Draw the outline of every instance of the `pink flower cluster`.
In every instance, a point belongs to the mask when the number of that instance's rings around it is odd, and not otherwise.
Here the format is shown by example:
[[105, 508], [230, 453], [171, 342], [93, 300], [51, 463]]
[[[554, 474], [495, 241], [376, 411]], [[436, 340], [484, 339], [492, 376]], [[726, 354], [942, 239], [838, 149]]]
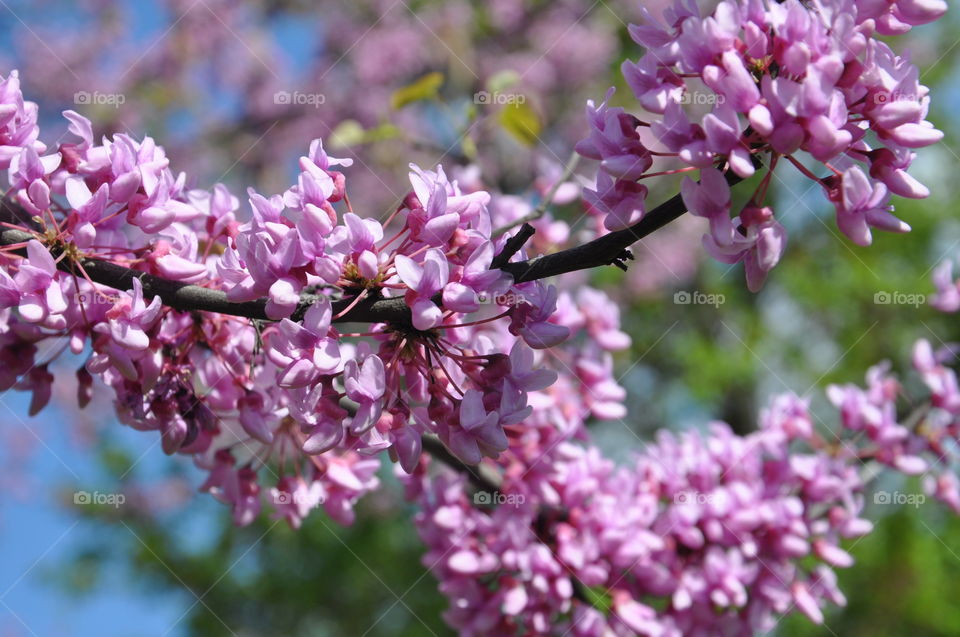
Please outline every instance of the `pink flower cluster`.
[[[906, 171], [915, 157], [913, 150], [936, 142], [943, 136], [926, 118], [929, 105], [928, 89], [919, 83], [919, 70], [875, 36], [896, 33], [936, 20], [947, 10], [943, 0], [888, 2], [853, 0], [786, 1], [765, 3], [754, 0], [723, 0], [709, 16], [702, 17], [696, 3], [676, 1], [661, 24], [648, 13], [646, 24], [630, 27], [631, 37], [646, 50], [638, 62], [626, 61], [622, 67], [624, 78], [648, 116], [641, 119], [607, 103], [586, 106], [591, 134], [576, 146], [581, 155], [601, 161], [595, 189], [587, 191], [587, 201], [604, 215], [608, 230], [626, 228], [644, 217], [647, 188], [640, 180], [663, 174], [700, 170], [700, 183], [685, 177], [682, 197], [690, 213], [711, 221], [703, 244], [714, 257], [725, 263], [744, 262], [748, 286], [755, 292], [783, 254], [787, 234], [764, 199], [778, 162], [785, 159], [820, 186], [836, 209], [838, 228], [857, 244], [870, 245], [872, 229], [906, 233], [910, 227], [892, 214], [891, 194], [922, 199], [929, 191]], [[725, 180], [750, 178], [758, 169], [766, 172], [745, 207], [731, 219], [732, 203]], [[652, 172], [655, 158], [676, 158], [682, 168]], [[816, 165], [829, 172], [818, 177]]]
[[[493, 239], [488, 192], [462, 189], [442, 172], [410, 168], [410, 193], [390, 217], [382, 222], [353, 213], [342, 171], [351, 161], [328, 157], [318, 139], [301, 159], [298, 181], [284, 193], [270, 196], [248, 191], [251, 213], [244, 222], [238, 199], [221, 184], [208, 191], [187, 188], [185, 174], [174, 175], [162, 148], [149, 138], [139, 141], [122, 134], [95, 143], [90, 122], [72, 110], [65, 113], [73, 138], [50, 153], [37, 141], [36, 106], [23, 100], [14, 73], [3, 84], [10, 195], [32, 218], [17, 226], [32, 233], [31, 240], [4, 247], [0, 261], [0, 308], [5, 336], [4, 356], [16, 358], [29, 346], [32, 360], [41, 343], [66, 343], [75, 355], [89, 354], [79, 373], [86, 402], [93, 373], [113, 389], [120, 420], [134, 428], [160, 432], [164, 452], [190, 454], [212, 475], [205, 488], [233, 506], [236, 521], [248, 523], [266, 498], [292, 522], [320, 503], [346, 521], [351, 503], [377, 484], [368, 460], [384, 450], [409, 471], [418, 463], [424, 435], [436, 436], [463, 462], [476, 463], [508, 448], [508, 436], [530, 413], [527, 394], [553, 383], [557, 373], [535, 368], [533, 350], [557, 345], [580, 323], [621, 349], [624, 336], [600, 313], [605, 297], [598, 292], [581, 305], [595, 307], [584, 314], [551, 286], [538, 281], [517, 285], [490, 264], [508, 238]], [[138, 272], [223, 291], [229, 301], [241, 303], [266, 297], [267, 324], [227, 315], [176, 311], [145, 295]], [[392, 299], [405, 302], [410, 318], [373, 324], [367, 332], [340, 332], [335, 325], [352, 310]], [[51, 378], [47, 361], [35, 368], [18, 359], [7, 384], [34, 391], [35, 411], [49, 400]], [[120, 291], [93, 281], [82, 264], [88, 256], [133, 269], [129, 290]], [[577, 363], [584, 378], [599, 387], [611, 383], [612, 363], [600, 348]], [[624, 394], [614, 384], [599, 402], [616, 403]], [[272, 474], [277, 486], [260, 494], [263, 474]]]
[[[498, 507], [486, 511], [474, 504], [462, 479], [444, 476], [410, 485], [424, 511], [415, 519], [429, 550], [423, 559], [441, 579], [440, 590], [451, 599], [446, 619], [464, 635], [513, 635], [526, 626], [536, 634], [633, 635], [745, 634], [772, 627], [776, 616], [797, 607], [817, 621], [822, 619], [820, 603], [843, 601], [832, 567], [848, 567], [853, 559], [837, 545], [841, 538], [866, 534], [872, 526], [860, 517], [862, 483], [854, 468], [827, 456], [787, 453], [794, 436], [783, 436], [784, 427], [811, 426], [803, 404], [784, 396], [766, 417], [768, 428], [746, 438], [735, 437], [724, 424], [715, 424], [708, 434], [665, 435], [629, 468], [618, 469], [597, 450], [563, 442], [546, 451], [537, 462], [543, 464], [550, 495], [528, 488], [520, 472], [507, 472]], [[800, 561], [812, 557], [813, 564], [801, 566]]]
[[[913, 346], [913, 368], [928, 396], [911, 401], [886, 362], [869, 369], [864, 387], [831, 385], [825, 393], [838, 412], [838, 425], [831, 431], [815, 425], [807, 401], [790, 394], [776, 396], [762, 413], [757, 432], [738, 437], [723, 423], [714, 423], [705, 432], [663, 433], [630, 466], [617, 468], [590, 444], [584, 425], [591, 412], [585, 402], [558, 400], [568, 390], [563, 374], [555, 385], [530, 396], [535, 408], [524, 431], [497, 460], [503, 478], [501, 483], [477, 486], [448, 471], [429, 471], [426, 462], [404, 479], [408, 495], [423, 508], [414, 520], [428, 549], [423, 562], [433, 570], [451, 604], [444, 618], [463, 635], [515, 635], [525, 630], [534, 634], [631, 635], [751, 634], [771, 630], [781, 615], [796, 609], [815, 622], [823, 622], [826, 605], [846, 603], [834, 570], [854, 564], [842, 542], [871, 532], [872, 524], [862, 516], [874, 462], [907, 476], [921, 476], [925, 491], [959, 513], [960, 385], [957, 379], [955, 345], [936, 351], [923, 339]], [[934, 277], [948, 301], [957, 288], [945, 267]], [[619, 342], [591, 331], [591, 341]]]
[[[926, 490], [960, 513], [957, 475], [951, 470], [960, 438], [960, 397], [955, 374], [922, 340], [915, 347], [915, 367], [931, 394], [930, 405], [900, 421], [894, 404], [901, 389], [884, 364], [868, 371], [866, 388], [830, 386], [827, 394], [839, 409], [840, 425], [825, 438], [814, 424], [807, 402], [790, 393], [775, 397], [762, 414], [757, 432], [738, 437], [723, 423], [713, 423], [706, 432], [663, 433], [630, 466], [617, 468], [595, 447], [573, 441], [584, 436], [582, 410], [558, 428], [531, 429], [499, 457], [503, 478], [495, 494], [468, 483], [462, 475], [428, 472], [426, 465], [405, 479], [409, 496], [423, 508], [415, 520], [428, 549], [423, 562], [434, 571], [451, 605], [444, 618], [463, 635], [566, 634], [586, 636], [752, 634], [771, 630], [781, 615], [797, 609], [816, 623], [823, 622], [825, 605], [846, 603], [834, 570], [854, 564], [842, 541], [869, 533], [873, 525], [863, 517], [867, 478], [863, 463], [880, 462], [908, 475], [924, 473]], [[557, 403], [535, 401], [550, 415]]]

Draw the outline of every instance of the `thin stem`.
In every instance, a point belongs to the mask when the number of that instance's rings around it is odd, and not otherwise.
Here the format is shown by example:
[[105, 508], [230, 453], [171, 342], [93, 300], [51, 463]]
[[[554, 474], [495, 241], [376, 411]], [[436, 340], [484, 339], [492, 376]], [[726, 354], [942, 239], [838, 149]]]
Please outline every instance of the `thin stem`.
[[[629, 246], [684, 214], [687, 208], [678, 194], [648, 211], [639, 222], [628, 228], [607, 234], [585, 244], [526, 260], [496, 265], [503, 271], [511, 275], [516, 283], [532, 281], [575, 271], [623, 263]], [[261, 320], [270, 320], [266, 315], [267, 298], [238, 302], [230, 301], [223, 290], [187, 284], [125, 267], [109, 261], [86, 257], [76, 260], [63, 259], [57, 265], [58, 269], [73, 273], [78, 262], [93, 282], [121, 291], [132, 289], [134, 277], [141, 281], [146, 299], [159, 297], [164, 304], [176, 310], [210, 312]], [[396, 323], [410, 324], [410, 310], [402, 297], [384, 298], [372, 294], [338, 318], [336, 322]], [[26, 230], [32, 227], [30, 217], [17, 202], [8, 197], [0, 199], [0, 247], [21, 244], [37, 238], [36, 234]], [[319, 297], [305, 293], [291, 320], [300, 321], [306, 311]], [[332, 302], [334, 314], [340, 314], [355, 299], [342, 299]], [[51, 254], [56, 259], [63, 251], [62, 247], [50, 245]], [[742, 180], [735, 175], [727, 172], [727, 180], [732, 186]], [[21, 248], [15, 252], [22, 255], [27, 252]]]

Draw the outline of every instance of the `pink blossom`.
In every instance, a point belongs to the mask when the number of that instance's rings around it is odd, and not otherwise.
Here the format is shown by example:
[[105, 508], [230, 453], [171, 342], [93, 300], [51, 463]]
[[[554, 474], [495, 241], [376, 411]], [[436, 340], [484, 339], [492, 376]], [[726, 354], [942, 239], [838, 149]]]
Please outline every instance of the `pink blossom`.
[[491, 455], [507, 449], [507, 440], [502, 429], [496, 412], [487, 412], [483, 405], [481, 392], [474, 390], [467, 390], [460, 404], [460, 428], [449, 433], [449, 443], [452, 451], [469, 464], [478, 464], [484, 455]]
[[381, 359], [375, 355], [369, 355], [362, 360], [362, 364], [354, 360], [347, 361], [344, 368], [344, 381], [347, 397], [357, 402], [359, 406], [351, 424], [351, 431], [356, 434], [361, 434], [374, 425], [379, 418], [382, 408], [382, 400], [385, 390], [385, 368]]
[[720, 236], [720, 224], [715, 224], [716, 230], [711, 234], [704, 235], [704, 246], [708, 253], [721, 262], [732, 263], [744, 262], [748, 288], [756, 293], [761, 288], [768, 272], [778, 263], [785, 248], [786, 233], [783, 227], [773, 217], [771, 208], [748, 206], [723, 229], [724, 233]]
[[430, 329], [440, 323], [443, 311], [433, 302], [432, 297], [443, 290], [449, 279], [449, 265], [441, 250], [433, 248], [425, 253], [422, 265], [404, 255], [397, 255], [395, 262], [398, 276], [409, 289], [407, 301], [410, 305], [414, 327], [420, 330]]
[[937, 309], [944, 312], [955, 312], [960, 310], [960, 285], [953, 278], [953, 265], [951, 261], [944, 261], [936, 267], [933, 273], [933, 280], [934, 284], [937, 289], [936, 295], [930, 300], [930, 304]]
[[149, 305], [144, 301], [142, 284], [139, 279], [134, 278], [132, 283], [133, 289], [120, 297], [107, 313], [107, 323], [97, 326], [96, 330], [108, 335], [118, 345], [125, 348], [141, 351], [147, 349], [150, 344], [150, 339], [146, 332], [154, 325], [162, 309], [159, 297], [154, 297]]
[[20, 316], [25, 320], [32, 323], [50, 322], [59, 323], [63, 321], [55, 317], [66, 311], [68, 306], [57, 278], [57, 267], [48, 250], [38, 240], [30, 240], [27, 244], [27, 258], [20, 264], [17, 274], [13, 277], [17, 287], [21, 293], [18, 308]]
[[837, 207], [837, 226], [855, 243], [865, 246], [872, 243], [871, 226], [893, 232], [908, 232], [911, 227], [891, 214], [892, 206], [888, 204], [888, 191], [884, 184], [871, 181], [859, 167], [853, 166], [832, 182], [831, 197]]
[[649, 152], [641, 142], [636, 130], [636, 118], [626, 114], [622, 108], [611, 108], [606, 105], [614, 93], [612, 88], [608, 93], [606, 99], [599, 107], [595, 107], [592, 101], [587, 103], [587, 119], [591, 127], [590, 136], [578, 143], [576, 148], [579, 153], [590, 158], [600, 160], [602, 169], [616, 179], [636, 180], [652, 166], [652, 158]]
[[285, 319], [280, 322], [279, 330], [271, 341], [270, 355], [274, 363], [285, 368], [278, 379], [281, 386], [294, 388], [308, 385], [316, 381], [320, 375], [334, 373], [341, 364], [339, 348], [336, 340], [329, 336], [331, 313], [330, 303], [325, 299], [319, 299], [308, 309], [301, 324]]

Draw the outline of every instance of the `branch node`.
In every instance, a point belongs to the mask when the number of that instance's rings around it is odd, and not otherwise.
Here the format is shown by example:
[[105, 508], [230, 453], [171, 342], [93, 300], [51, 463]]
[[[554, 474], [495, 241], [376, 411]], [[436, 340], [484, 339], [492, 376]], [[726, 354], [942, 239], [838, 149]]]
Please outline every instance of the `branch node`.
[[507, 263], [515, 254], [521, 250], [526, 243], [536, 232], [535, 228], [528, 223], [524, 223], [516, 234], [509, 238], [501, 252], [492, 260], [491, 269], [498, 269]]
[[626, 248], [610, 260], [609, 265], [613, 265], [625, 272], [629, 269], [626, 263], [627, 260], [634, 260], [635, 258], [631, 251]]

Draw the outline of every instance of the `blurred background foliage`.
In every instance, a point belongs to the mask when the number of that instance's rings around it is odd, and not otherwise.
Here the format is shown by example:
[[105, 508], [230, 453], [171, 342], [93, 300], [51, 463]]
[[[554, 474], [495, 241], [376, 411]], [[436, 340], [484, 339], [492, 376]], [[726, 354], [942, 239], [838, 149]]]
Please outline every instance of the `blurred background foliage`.
[[[583, 131], [582, 103], [618, 85], [617, 102], [631, 106], [617, 68], [622, 57], [638, 55], [623, 23], [637, 20], [639, 2], [536, 1], [448, 2], [201, 2], [199, 6], [176, 0], [136, 3], [95, 0], [72, 2], [13, 2], [0, 20], [4, 68], [20, 67], [26, 93], [48, 116], [72, 107], [76, 91], [119, 92], [127, 97], [123, 106], [82, 109], [101, 131], [151, 135], [167, 146], [175, 168], [188, 170], [201, 185], [224, 180], [239, 194], [248, 183], [268, 193], [285, 188], [308, 139], [325, 136], [330, 149], [358, 160], [347, 176], [353, 197], [374, 215], [391, 208], [402, 194], [408, 159], [469, 175], [475, 166], [491, 188], [536, 200], [535, 183], [556, 173]], [[793, 391], [810, 399], [825, 428], [832, 420], [821, 390], [831, 382], [860, 382], [868, 366], [887, 358], [902, 370], [917, 337], [939, 344], [960, 340], [955, 320], [926, 306], [884, 303], [884, 299], [931, 294], [931, 268], [959, 252], [960, 220], [955, 214], [958, 119], [957, 16], [955, 12], [940, 24], [918, 29], [895, 47], [909, 47], [934, 95], [932, 120], [947, 133], [946, 143], [922, 151], [916, 173], [934, 192], [928, 201], [898, 200], [898, 214], [914, 228], [906, 237], [877, 234], [873, 247], [860, 248], [840, 237], [822, 197], [786, 165], [772, 184], [778, 216], [791, 233], [787, 253], [760, 294], [746, 292], [741, 271], [701, 258], [698, 221], [685, 219], [636, 245], [637, 262], [626, 275], [612, 268], [587, 275], [621, 303], [623, 327], [633, 338], [633, 348], [617, 357], [630, 411], [625, 422], [595, 422], [596, 439], [621, 460], [661, 428], [683, 429], [722, 419], [746, 433], [773, 392]], [[444, 635], [443, 600], [420, 558], [421, 549], [400, 491], [385, 467], [386, 489], [360, 504], [357, 523], [346, 529], [315, 513], [298, 533], [265, 516], [249, 528], [233, 529], [226, 511], [205, 496], [192, 496], [198, 477], [182, 458], [139, 463], [144, 450], [116, 438], [107, 405], [102, 403], [82, 421], [83, 453], [96, 454], [98, 485], [131, 494], [126, 507], [72, 507], [69, 495], [78, 484], [62, 483], [62, 506], [82, 519], [80, 538], [68, 556], [39, 571], [45, 583], [80, 599], [95, 590], [128, 589], [176, 609], [175, 635]], [[931, 504], [904, 508], [870, 504], [875, 533], [848, 546], [858, 564], [839, 576], [850, 605], [829, 611], [823, 628], [794, 615], [777, 624], [776, 636], [959, 635], [960, 521]], [[279, 91], [325, 95], [321, 108], [280, 108], [273, 97]], [[480, 90], [524, 95], [524, 104], [490, 104], [473, 98]], [[62, 417], [43, 423], [43, 432], [63, 436], [78, 420], [67, 406]], [[663, 178], [650, 196], [654, 202], [676, 193], [677, 181]], [[577, 228], [583, 219], [577, 203], [553, 211]], [[917, 491], [919, 484], [879, 484], [881, 488]], [[684, 296], [717, 303], [683, 303]], [[645, 3], [656, 12], [665, 3]]]

